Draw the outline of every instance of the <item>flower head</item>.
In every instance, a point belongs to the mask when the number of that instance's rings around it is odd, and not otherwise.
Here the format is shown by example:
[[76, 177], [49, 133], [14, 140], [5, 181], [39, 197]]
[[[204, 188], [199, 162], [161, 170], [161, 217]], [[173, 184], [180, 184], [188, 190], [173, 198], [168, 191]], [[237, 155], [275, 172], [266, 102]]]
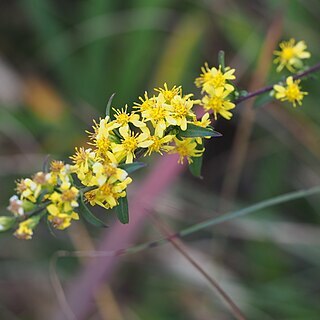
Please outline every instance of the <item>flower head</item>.
[[59, 210], [59, 207], [54, 205], [50, 205], [50, 208], [48, 205], [48, 210], [49, 214], [48, 219], [51, 223], [54, 228], [61, 230], [63, 230], [67, 228], [71, 225], [71, 221], [73, 220], [77, 220], [79, 219], [79, 215], [75, 212], [73, 211], [69, 213], [63, 213], [65, 212]]
[[169, 125], [167, 118], [169, 115], [168, 104], [166, 103], [166, 99], [163, 93], [159, 93], [159, 95], [153, 99], [154, 103], [155, 104], [151, 105], [147, 110], [142, 111], [142, 116], [145, 122], [150, 121], [152, 125], [155, 129], [155, 135], [162, 137], [164, 133], [165, 130]]
[[139, 114], [132, 112], [128, 112], [128, 108], [127, 104], [124, 108], [120, 109], [113, 108], [115, 120], [113, 122], [115, 123], [115, 127], [120, 129], [119, 130], [120, 134], [123, 134], [123, 132], [127, 132], [129, 129], [129, 123], [131, 123], [136, 127], [140, 128], [145, 126], [144, 122], [140, 121], [140, 117]]
[[228, 81], [235, 79], [234, 73], [236, 69], [231, 69], [230, 67], [226, 67], [224, 73], [220, 64], [218, 69], [214, 67], [209, 69], [208, 63], [205, 63], [204, 67], [201, 68], [202, 73], [200, 77], [196, 78], [195, 83], [197, 87], [202, 87], [202, 91], [207, 92], [214, 89], [222, 88], [230, 92], [234, 90], [234, 88]]
[[144, 97], [139, 97], [139, 99], [141, 103], [134, 103], [135, 106], [133, 107], [136, 109], [141, 113], [148, 110], [153, 107], [156, 102], [156, 100], [155, 96], [154, 96], [150, 98], [149, 99], [148, 94], [145, 90]]
[[274, 85], [275, 96], [277, 100], [284, 101], [288, 101], [292, 103], [295, 108], [297, 103], [300, 105], [302, 104], [303, 97], [309, 93], [301, 91], [299, 86], [300, 80], [296, 80], [294, 81], [292, 76], [291, 76], [286, 79], [286, 85]]
[[168, 111], [169, 109], [170, 113], [166, 118], [167, 122], [172, 125], [176, 125], [179, 126], [184, 132], [187, 128], [187, 124], [190, 119], [194, 118], [195, 115], [192, 109], [194, 104], [201, 101], [190, 100], [191, 95], [188, 95], [184, 97], [177, 95], [172, 98], [170, 105], [168, 105], [167, 109]]
[[168, 87], [166, 83], [164, 83], [164, 88], [155, 88], [154, 90], [162, 94], [164, 97], [166, 101], [166, 102], [170, 104], [171, 101], [175, 96], [180, 95], [182, 94], [182, 90], [181, 86], [173, 86], [172, 89], [168, 89]]
[[153, 142], [149, 137], [149, 133], [147, 128], [145, 128], [144, 132], [140, 133], [135, 133], [131, 131], [123, 132], [121, 143], [113, 145], [112, 150], [115, 154], [117, 158], [121, 159], [125, 159], [126, 164], [127, 163], [132, 163], [134, 158], [135, 158], [135, 151], [139, 148], [146, 148], [150, 146]]
[[39, 222], [41, 217], [39, 216], [34, 216], [24, 221], [19, 223], [18, 229], [14, 232], [14, 236], [19, 239], [29, 240], [31, 239], [33, 234], [33, 230], [37, 225]]
[[179, 163], [183, 164], [185, 158], [186, 158], [189, 164], [193, 162], [192, 158], [195, 157], [201, 157], [204, 151], [204, 148], [198, 149], [198, 145], [194, 138], [185, 138], [181, 140], [174, 138], [174, 143], [175, 143], [174, 147], [170, 152], [170, 153], [179, 154], [180, 157], [178, 161]]
[[93, 206], [97, 204], [107, 209], [110, 209], [118, 205], [118, 198], [127, 196], [125, 191], [127, 187], [132, 181], [131, 177], [127, 177], [121, 181], [118, 180], [114, 181], [111, 179], [106, 180], [102, 185], [95, 189], [85, 193], [85, 196], [89, 203]]
[[71, 187], [67, 189], [59, 188], [51, 194], [48, 198], [52, 203], [47, 206], [47, 210], [49, 214], [48, 219], [52, 224], [56, 228], [61, 230], [66, 228], [70, 226], [72, 219], [78, 220], [79, 218], [78, 214], [73, 209], [79, 206], [77, 199], [79, 194], [79, 190], [73, 186], [69, 186]]
[[291, 72], [295, 72], [295, 69], [300, 69], [303, 65], [302, 59], [310, 58], [311, 55], [310, 52], [306, 51], [307, 47], [304, 41], [300, 41], [296, 43], [295, 39], [291, 39], [288, 41], [284, 41], [279, 44], [280, 50], [274, 51], [274, 53], [277, 57], [274, 59], [274, 63], [278, 64], [277, 71], [279, 72], [285, 67]]
[[212, 111], [214, 115], [215, 120], [217, 120], [217, 115], [219, 114], [224, 118], [228, 120], [230, 120], [232, 116], [232, 113], [228, 110], [234, 109], [236, 105], [228, 100], [228, 96], [230, 93], [230, 91], [225, 90], [222, 88], [217, 88], [219, 89], [211, 90], [209, 91], [209, 95], [204, 96], [202, 100], [202, 104], [205, 110], [208, 111]]
[[22, 179], [18, 182], [17, 183], [17, 189], [16, 187], [17, 193], [21, 195], [21, 200], [26, 199], [34, 203], [36, 202], [40, 194], [41, 190], [41, 184], [37, 183], [31, 179], [29, 178], [25, 178], [27, 179]]
[[168, 152], [174, 148], [174, 147], [169, 145], [169, 143], [173, 140], [174, 136], [175, 135], [167, 135], [163, 137], [162, 138], [154, 135], [150, 135], [149, 138], [153, 142], [148, 148], [144, 155], [145, 156], [149, 156], [153, 153], [155, 152], [160, 154], [163, 155], [163, 152]]

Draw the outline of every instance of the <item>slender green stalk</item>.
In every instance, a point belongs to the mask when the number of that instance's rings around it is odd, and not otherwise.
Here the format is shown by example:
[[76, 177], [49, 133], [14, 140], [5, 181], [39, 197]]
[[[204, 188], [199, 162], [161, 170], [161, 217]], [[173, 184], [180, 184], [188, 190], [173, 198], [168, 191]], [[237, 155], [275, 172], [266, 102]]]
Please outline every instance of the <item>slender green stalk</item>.
[[232, 212], [225, 214], [192, 226], [183, 230], [179, 232], [179, 236], [186, 236], [203, 229], [212, 226], [238, 218], [257, 211], [263, 209], [279, 204], [305, 197], [315, 194], [320, 193], [320, 186], [318, 186], [313, 188], [290, 193], [282, 195], [266, 200], [245, 208]]
[[282, 195], [266, 200], [245, 208], [235, 211], [213, 218], [184, 229], [177, 233], [173, 234], [169, 237], [135, 246], [123, 251], [123, 253], [134, 253], [153, 247], [159, 246], [166, 243], [174, 238], [180, 237], [184, 237], [209, 227], [235, 219], [266, 208], [279, 204], [307, 197], [315, 194], [320, 193], [320, 185], [312, 188], [289, 193]]
[[79, 257], [81, 256], [94, 257], [117, 256], [127, 254], [132, 254], [168, 243], [173, 239], [184, 237], [209, 227], [239, 218], [254, 212], [280, 204], [314, 195], [320, 193], [320, 185], [312, 188], [289, 193], [266, 200], [260, 202], [248, 207], [228, 213], [222, 215], [191, 226], [167, 237], [157, 240], [144, 243], [131, 247], [114, 251], [103, 251], [99, 252], [87, 251], [58, 251], [57, 254], [60, 257], [74, 256]]

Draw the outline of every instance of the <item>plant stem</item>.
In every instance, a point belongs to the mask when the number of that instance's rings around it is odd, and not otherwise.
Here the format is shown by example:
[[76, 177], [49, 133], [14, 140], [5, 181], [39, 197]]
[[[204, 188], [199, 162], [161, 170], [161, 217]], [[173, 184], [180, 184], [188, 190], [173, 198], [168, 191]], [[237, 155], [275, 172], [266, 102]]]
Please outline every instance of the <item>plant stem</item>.
[[127, 254], [135, 254], [145, 250], [163, 245], [176, 238], [181, 238], [202, 230], [206, 228], [230, 221], [234, 219], [242, 217], [254, 212], [280, 204], [314, 195], [320, 193], [320, 186], [315, 186], [315, 187], [285, 194], [262, 201], [250, 206], [215, 217], [193, 225], [170, 235], [164, 238], [140, 244], [130, 247], [122, 249], [106, 251], [94, 251], [96, 252], [88, 251], [59, 251], [58, 257], [71, 257], [75, 256], [77, 257], [81, 256], [92, 257], [108, 257], [119, 256]]
[[[171, 239], [170, 237], [169, 241], [181, 254], [210, 284], [220, 295], [223, 299], [225, 303], [229, 306], [234, 316], [237, 320], [247, 320], [240, 309], [226, 292], [222, 288], [214, 278], [208, 274], [196, 260], [194, 260], [183, 245], [182, 241], [178, 239]], [[164, 226], [162, 222], [155, 216], [150, 216], [156, 223], [160, 231], [167, 237], [169, 237], [171, 233], [166, 226]]]
[[51, 202], [52, 201], [47, 201], [43, 203], [36, 208], [31, 211], [27, 212], [26, 212], [25, 216], [30, 217], [40, 212], [46, 208]]
[[165, 238], [145, 243], [129, 248], [125, 249], [122, 253], [135, 253], [152, 247], [156, 247], [166, 243], [170, 241], [171, 239], [184, 237], [209, 227], [232, 220], [269, 207], [279, 204], [310, 196], [316, 194], [320, 193], [320, 185], [312, 188], [289, 193], [285, 194], [265, 200], [245, 208], [227, 213], [207, 220], [203, 222], [198, 223], [184, 229]]
[[[260, 95], [271, 91], [273, 88], [274, 84], [267, 86], [256, 91], [249, 93], [245, 96], [239, 98], [234, 101], [235, 104], [239, 104], [249, 99]], [[300, 73], [293, 75], [293, 79], [295, 80], [303, 78], [310, 74], [317, 72], [320, 70], [320, 63], [317, 63], [317, 64], [311, 67], [305, 71]]]

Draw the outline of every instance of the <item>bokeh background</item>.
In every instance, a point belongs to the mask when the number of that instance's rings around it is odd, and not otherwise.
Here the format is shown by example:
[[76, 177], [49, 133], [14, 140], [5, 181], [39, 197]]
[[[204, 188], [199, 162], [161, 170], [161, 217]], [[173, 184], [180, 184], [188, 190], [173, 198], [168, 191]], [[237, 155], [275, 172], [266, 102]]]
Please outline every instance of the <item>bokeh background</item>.
[[[14, 181], [40, 170], [47, 154], [56, 159], [67, 159], [76, 146], [84, 145], [92, 120], [103, 116], [108, 98], [115, 92], [114, 105], [121, 107], [125, 104], [132, 105], [144, 91], [164, 83], [182, 85], [185, 91], [200, 95], [193, 82], [205, 60], [216, 65], [218, 50], [225, 49], [227, 63], [235, 68], [239, 87], [254, 89], [257, 85], [270, 84], [276, 79], [271, 54], [279, 40], [293, 38], [306, 41], [312, 54], [310, 65], [319, 61], [320, 5], [316, 0], [265, 1], [233, 0], [157, 0], [123, 1], [99, 0], [37, 0], [19, 1], [1, 1], [0, 8], [0, 208], [4, 213], [15, 186]], [[176, 231], [208, 218], [284, 193], [320, 184], [320, 145], [319, 78], [313, 77], [303, 82], [304, 89], [310, 92], [300, 109], [274, 102], [258, 107], [251, 103], [239, 105], [231, 121], [219, 120], [214, 127], [224, 134], [222, 138], [210, 140], [206, 146], [202, 180], [195, 179], [186, 170], [156, 198], [151, 212]], [[192, 256], [228, 293], [250, 319], [320, 319], [320, 232], [319, 197], [314, 196], [257, 212], [246, 217], [196, 233], [183, 240]], [[234, 319], [213, 289], [171, 245], [167, 245], [122, 258], [110, 281], [101, 280], [101, 293], [83, 319], [140, 320], [181, 319], [185, 320]], [[56, 250], [85, 250], [99, 246], [103, 233], [110, 232], [77, 222], [66, 232], [50, 233], [45, 224], [39, 226], [32, 241], [19, 241], [8, 233], [0, 235], [0, 319], [69, 319], [57, 299], [57, 290], [50, 281], [50, 262]], [[88, 263], [75, 257], [59, 259], [56, 271], [64, 288], [72, 286], [84, 263]], [[162, 237], [148, 217], [132, 244]], [[153, 168], [156, 157], [145, 171], [134, 174], [135, 183], [129, 190], [132, 196]], [[98, 209], [94, 212], [112, 226], [115, 218]]]

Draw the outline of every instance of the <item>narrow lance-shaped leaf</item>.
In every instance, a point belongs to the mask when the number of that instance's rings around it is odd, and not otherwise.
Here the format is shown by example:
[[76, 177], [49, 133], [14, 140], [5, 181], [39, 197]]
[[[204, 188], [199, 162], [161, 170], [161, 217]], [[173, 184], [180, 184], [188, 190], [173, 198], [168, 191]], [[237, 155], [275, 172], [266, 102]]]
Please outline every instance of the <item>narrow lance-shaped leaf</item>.
[[147, 166], [147, 164], [142, 162], [132, 162], [134, 163], [126, 164], [120, 164], [119, 167], [120, 168], [124, 170], [128, 173], [130, 174], [131, 173]]
[[196, 137], [218, 137], [222, 136], [222, 134], [214, 130], [210, 127], [205, 128], [192, 124], [188, 124], [187, 127], [188, 128], [184, 131], [180, 130], [179, 135], [182, 137], [191, 137], [189, 138]]
[[[189, 170], [195, 177], [202, 178], [201, 174], [203, 159], [203, 155], [199, 156], [201, 157], [192, 157], [192, 163], [189, 164]], [[197, 149], [200, 150], [202, 150], [204, 146], [203, 145], [203, 140], [202, 143], [197, 145]]]
[[218, 54], [218, 63], [221, 67], [221, 70], [224, 74], [225, 70], [225, 52], [222, 50], [220, 50]]
[[84, 201], [83, 194], [81, 191], [80, 196], [79, 213], [83, 216], [86, 221], [93, 225], [97, 227], [108, 227], [105, 223], [93, 215], [89, 208], [87, 206]]
[[115, 208], [116, 213], [118, 218], [121, 223], [126, 224], [129, 222], [128, 204], [127, 196], [119, 198], [119, 205], [116, 207]]
[[45, 158], [42, 166], [42, 170], [44, 173], [48, 173], [50, 170], [50, 155], [48, 154]]
[[202, 178], [201, 173], [203, 158], [203, 156], [199, 157], [194, 157], [192, 158], [193, 162], [190, 164], [189, 165], [189, 169], [190, 171], [195, 177]]
[[112, 101], [115, 95], [115, 93], [113, 93], [110, 97], [107, 104], [106, 109], [106, 116], [107, 116], [111, 117], [110, 111], [111, 113], [111, 107]]

